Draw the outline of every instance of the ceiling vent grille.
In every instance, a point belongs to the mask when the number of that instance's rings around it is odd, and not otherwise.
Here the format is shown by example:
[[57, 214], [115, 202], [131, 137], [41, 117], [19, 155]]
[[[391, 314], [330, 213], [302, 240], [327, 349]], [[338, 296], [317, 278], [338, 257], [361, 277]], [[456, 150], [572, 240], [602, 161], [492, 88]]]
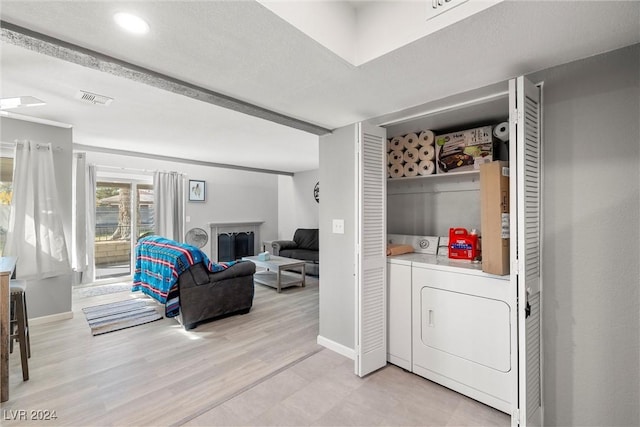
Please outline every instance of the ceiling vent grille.
[[76, 94], [76, 98], [84, 102], [89, 103], [93, 105], [99, 105], [106, 106], [110, 105], [113, 100], [113, 98], [106, 96], [93, 93], [81, 90]]
[[427, 15], [427, 20], [431, 19], [460, 5], [470, 0], [428, 0], [429, 6], [426, 11]]

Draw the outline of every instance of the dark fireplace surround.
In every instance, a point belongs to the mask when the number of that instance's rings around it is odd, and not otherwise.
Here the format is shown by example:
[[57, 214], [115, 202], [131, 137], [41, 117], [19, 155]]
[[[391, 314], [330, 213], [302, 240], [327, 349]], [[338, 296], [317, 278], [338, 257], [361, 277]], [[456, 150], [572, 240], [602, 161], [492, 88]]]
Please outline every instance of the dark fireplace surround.
[[260, 229], [264, 221], [256, 220], [258, 221], [229, 221], [213, 222], [209, 223], [210, 229], [211, 255], [210, 257], [213, 262], [221, 262], [237, 260], [243, 257], [256, 255], [261, 244]]
[[251, 256], [255, 255], [255, 237], [254, 232], [222, 232], [217, 235], [218, 243], [218, 262], [234, 261], [246, 256]]

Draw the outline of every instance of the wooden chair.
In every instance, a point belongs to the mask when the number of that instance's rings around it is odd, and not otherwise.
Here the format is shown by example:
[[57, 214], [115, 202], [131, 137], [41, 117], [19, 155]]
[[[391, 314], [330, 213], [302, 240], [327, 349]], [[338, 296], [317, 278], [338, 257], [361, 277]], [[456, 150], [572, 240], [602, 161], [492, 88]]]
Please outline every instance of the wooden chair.
[[29, 380], [28, 359], [31, 355], [30, 348], [30, 343], [28, 323], [28, 318], [26, 304], [26, 281], [22, 280], [12, 280], [10, 282], [10, 290], [11, 316], [10, 329], [11, 333], [10, 338], [10, 352], [13, 352], [13, 340], [19, 341], [20, 348], [23, 379], [25, 381]]

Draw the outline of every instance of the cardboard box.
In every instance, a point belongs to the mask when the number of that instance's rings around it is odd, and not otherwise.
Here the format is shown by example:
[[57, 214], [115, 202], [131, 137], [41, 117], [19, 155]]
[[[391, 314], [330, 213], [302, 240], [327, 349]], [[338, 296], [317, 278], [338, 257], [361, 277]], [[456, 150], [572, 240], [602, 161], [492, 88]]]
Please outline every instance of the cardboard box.
[[482, 248], [482, 270], [490, 274], [505, 275], [510, 273], [510, 240], [509, 211], [509, 173], [508, 162], [500, 161], [493, 162], [480, 165], [481, 226]]
[[453, 173], [477, 170], [481, 164], [493, 161], [493, 137], [491, 125], [442, 135], [437, 135], [435, 139], [437, 171], [438, 174], [447, 173]]

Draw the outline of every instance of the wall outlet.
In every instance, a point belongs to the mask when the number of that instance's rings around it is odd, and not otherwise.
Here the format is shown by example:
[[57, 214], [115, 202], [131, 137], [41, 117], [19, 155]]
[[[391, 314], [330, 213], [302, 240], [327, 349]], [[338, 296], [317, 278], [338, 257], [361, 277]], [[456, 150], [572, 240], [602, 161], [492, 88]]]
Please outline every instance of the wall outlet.
[[342, 219], [333, 219], [333, 233], [336, 234], [344, 234], [344, 220]]
[[185, 220], [187, 224], [188, 223], [192, 220], [191, 219], [190, 216], [186, 216]]

